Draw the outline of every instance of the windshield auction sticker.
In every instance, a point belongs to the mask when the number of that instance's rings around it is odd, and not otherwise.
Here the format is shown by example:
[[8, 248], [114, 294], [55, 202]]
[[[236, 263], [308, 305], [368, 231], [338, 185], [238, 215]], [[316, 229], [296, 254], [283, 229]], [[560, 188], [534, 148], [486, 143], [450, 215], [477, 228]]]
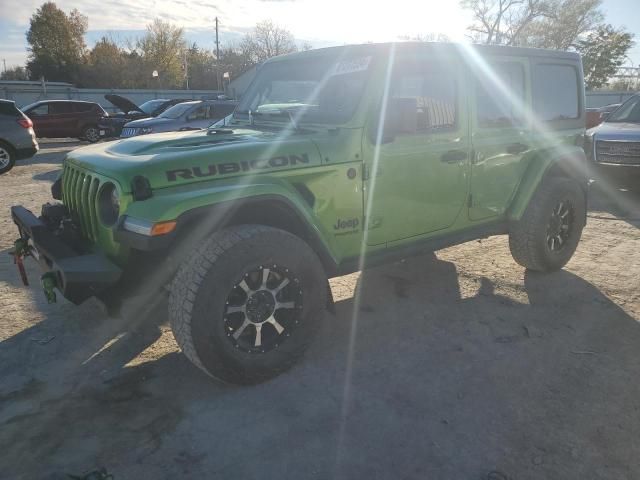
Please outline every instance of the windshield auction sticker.
[[343, 60], [335, 64], [331, 76], [348, 74], [365, 71], [367, 70], [371, 61], [372, 57], [370, 56], [366, 56], [364, 57], [357, 57]]

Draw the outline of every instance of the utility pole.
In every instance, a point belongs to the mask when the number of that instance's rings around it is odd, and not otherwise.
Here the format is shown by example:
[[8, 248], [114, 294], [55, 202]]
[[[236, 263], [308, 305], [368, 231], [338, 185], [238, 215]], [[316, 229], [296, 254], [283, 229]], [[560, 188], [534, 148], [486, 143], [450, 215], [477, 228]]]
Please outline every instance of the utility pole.
[[219, 27], [218, 17], [215, 17], [215, 32], [216, 38], [215, 36], [216, 50], [216, 74], [217, 88], [220, 89], [220, 75], [219, 66], [220, 62], [219, 41], [219, 36], [218, 25]]
[[6, 72], [6, 59], [3, 59], [3, 72]]

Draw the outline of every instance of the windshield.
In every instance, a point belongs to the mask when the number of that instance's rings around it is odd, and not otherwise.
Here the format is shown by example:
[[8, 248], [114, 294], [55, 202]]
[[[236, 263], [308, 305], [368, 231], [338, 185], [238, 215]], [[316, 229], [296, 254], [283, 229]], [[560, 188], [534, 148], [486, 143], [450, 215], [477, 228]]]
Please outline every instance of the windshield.
[[150, 115], [158, 108], [168, 100], [160, 99], [154, 99], [143, 103], [139, 108], [145, 113], [149, 114]]
[[171, 107], [158, 116], [160, 118], [176, 119], [178, 118], [193, 107], [197, 102], [187, 102], [183, 103], [177, 104]]
[[608, 117], [607, 122], [619, 122], [640, 123], [640, 96], [633, 97], [623, 104]]
[[257, 77], [249, 90], [243, 97], [236, 111], [237, 116], [248, 115], [250, 110], [255, 121], [265, 118], [290, 122], [292, 114], [298, 122], [333, 124], [345, 123], [353, 116], [361, 97], [371, 63], [371, 56], [358, 56], [360, 57], [319, 58], [268, 63], [260, 69]]

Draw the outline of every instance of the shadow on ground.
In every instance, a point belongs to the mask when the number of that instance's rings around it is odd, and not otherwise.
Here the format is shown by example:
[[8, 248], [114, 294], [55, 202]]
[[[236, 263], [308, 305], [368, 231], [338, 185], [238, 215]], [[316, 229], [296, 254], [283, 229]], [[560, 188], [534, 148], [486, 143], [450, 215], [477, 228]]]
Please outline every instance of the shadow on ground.
[[592, 187], [589, 202], [589, 206], [592, 213], [602, 219], [604, 217], [597, 215], [601, 212], [606, 212], [615, 217], [619, 220], [623, 220], [636, 227], [640, 228], [640, 172], [632, 176], [626, 176], [621, 173], [604, 172], [597, 175], [596, 180]]
[[[590, 284], [566, 271], [544, 276], [527, 273], [523, 286], [529, 303], [521, 303], [495, 293], [491, 278], [481, 278], [475, 296], [462, 296], [455, 265], [430, 255], [362, 273], [355, 298], [338, 302], [335, 316], [328, 316], [320, 337], [299, 366], [270, 382], [252, 387], [225, 386], [208, 379], [173, 350], [131, 367], [127, 363], [167, 340], [164, 300], [131, 313], [128, 318], [106, 319], [91, 302], [78, 308], [62, 305], [67, 315], [58, 315], [47, 305], [48, 319], [0, 343], [0, 452], [0, 472], [12, 478], [64, 478], [64, 474], [105, 466], [118, 479], [141, 478], [286, 478], [483, 479], [494, 469], [513, 479], [560, 478], [564, 479], [637, 478], [640, 467], [637, 445], [640, 330], [637, 323]], [[31, 341], [54, 333], [60, 336], [46, 345]]]

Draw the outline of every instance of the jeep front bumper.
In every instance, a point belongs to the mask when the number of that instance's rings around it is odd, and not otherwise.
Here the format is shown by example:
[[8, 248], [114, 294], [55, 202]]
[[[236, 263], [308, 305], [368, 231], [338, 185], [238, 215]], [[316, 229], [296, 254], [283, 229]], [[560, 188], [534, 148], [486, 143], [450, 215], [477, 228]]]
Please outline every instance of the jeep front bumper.
[[28, 243], [28, 255], [34, 257], [45, 272], [52, 272], [56, 278], [56, 286], [65, 298], [75, 304], [79, 304], [88, 298], [95, 295], [118, 281], [122, 273], [121, 269], [102, 254], [79, 252], [72, 248], [50, 230], [44, 222], [30, 211], [21, 206], [13, 206], [11, 210], [12, 219], [17, 226], [22, 240]]

